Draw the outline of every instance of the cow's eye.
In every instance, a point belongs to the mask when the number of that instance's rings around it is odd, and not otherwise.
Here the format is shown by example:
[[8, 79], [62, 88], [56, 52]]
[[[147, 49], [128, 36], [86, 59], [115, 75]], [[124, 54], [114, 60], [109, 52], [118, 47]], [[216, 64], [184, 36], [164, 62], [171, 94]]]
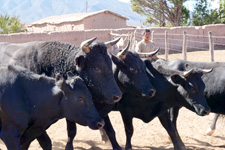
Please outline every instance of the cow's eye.
[[134, 71], [134, 68], [130, 68], [130, 71]]
[[195, 88], [191, 87], [191, 91], [192, 93], [196, 93], [196, 92]]
[[136, 73], [138, 72], [137, 69], [135, 69], [131, 67], [130, 70], [131, 72]]
[[98, 67], [93, 67], [94, 71], [99, 72], [101, 72], [101, 69]]
[[80, 97], [79, 100], [82, 104], [86, 104], [85, 100], [83, 99], [85, 98]]

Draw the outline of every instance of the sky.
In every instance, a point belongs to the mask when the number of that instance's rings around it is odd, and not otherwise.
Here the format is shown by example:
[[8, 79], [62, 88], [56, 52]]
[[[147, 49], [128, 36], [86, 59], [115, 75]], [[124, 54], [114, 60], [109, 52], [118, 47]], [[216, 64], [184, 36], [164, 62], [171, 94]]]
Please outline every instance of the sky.
[[[195, 0], [188, 0], [185, 4], [186, 8], [187, 8], [191, 11], [193, 11], [194, 6], [196, 2]], [[212, 9], [219, 8], [219, 0], [209, 0], [211, 1], [211, 5]], [[118, 0], [122, 2], [128, 3], [131, 1], [129, 0]]]
[[131, 1], [129, 0], [118, 0], [122, 2], [128, 3]]

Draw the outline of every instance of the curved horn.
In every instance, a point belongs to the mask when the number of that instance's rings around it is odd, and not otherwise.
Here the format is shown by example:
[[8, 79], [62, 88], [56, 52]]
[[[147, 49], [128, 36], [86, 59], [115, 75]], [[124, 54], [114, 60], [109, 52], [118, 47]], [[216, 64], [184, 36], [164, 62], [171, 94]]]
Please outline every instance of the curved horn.
[[202, 69], [203, 74], [206, 74], [212, 72], [213, 69], [212, 68], [210, 69]]
[[144, 58], [151, 57], [155, 55], [159, 52], [160, 48], [161, 47], [157, 47], [159, 48], [154, 51], [149, 53], [142, 53], [136, 52], [138, 53], [140, 58]]
[[184, 71], [183, 74], [184, 77], [188, 77], [190, 74], [191, 72], [192, 74], [193, 69], [193, 68], [188, 71]]
[[121, 38], [122, 37], [119, 37], [111, 41], [105, 42], [106, 47], [109, 48], [117, 43]]
[[125, 59], [126, 58], [126, 54], [129, 48], [130, 42], [130, 40], [129, 40], [126, 47], [121, 51], [117, 54], [117, 58], [118, 57], [121, 59]]
[[91, 43], [97, 39], [95, 36], [94, 38], [92, 38], [88, 40], [82, 42], [80, 46], [80, 47], [85, 53], [89, 53], [90, 51], [90, 49], [88, 47]]

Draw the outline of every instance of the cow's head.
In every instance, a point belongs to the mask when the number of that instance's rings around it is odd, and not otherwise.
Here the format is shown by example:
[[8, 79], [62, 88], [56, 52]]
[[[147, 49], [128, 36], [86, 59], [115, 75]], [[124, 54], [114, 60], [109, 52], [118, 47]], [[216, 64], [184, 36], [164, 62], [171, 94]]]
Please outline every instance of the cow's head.
[[117, 56], [112, 55], [112, 59], [114, 63], [116, 66], [115, 73], [115, 77], [118, 82], [119, 85], [123, 91], [124, 92], [127, 90], [133, 94], [136, 94], [144, 96], [152, 97], [155, 95], [156, 91], [155, 89], [150, 82], [147, 76], [145, 63], [140, 59], [139, 55], [133, 52], [128, 51], [129, 46], [130, 42], [128, 42], [127, 46], [121, 51], [117, 54]]
[[[210, 109], [208, 105], [204, 96], [204, 91], [205, 85], [201, 78], [204, 73], [208, 73], [212, 70], [203, 70], [191, 69], [191, 70], [183, 72], [183, 74], [174, 74], [170, 76], [170, 82], [176, 86], [177, 86], [177, 90], [180, 94], [181, 97], [185, 99], [187, 103], [183, 105], [190, 109], [196, 112], [197, 114], [202, 116], [208, 114], [210, 111]], [[188, 106], [187, 104], [188, 102]]]
[[121, 98], [122, 97], [122, 93], [117, 85], [113, 75], [112, 68], [112, 62], [107, 52], [107, 48], [117, 43], [119, 39], [114, 40], [109, 42], [103, 43], [98, 42], [92, 43], [96, 38], [95, 38], [82, 42], [81, 47], [82, 51], [77, 55], [76, 60], [76, 69], [80, 76], [88, 87], [92, 94], [93, 98], [99, 102], [111, 104], [112, 103], [118, 102]]
[[54, 90], [56, 94], [57, 90], [58, 89], [62, 91], [63, 91], [63, 97], [60, 104], [62, 109], [63, 116], [70, 121], [78, 123], [82, 125], [87, 125], [92, 129], [98, 129], [103, 127], [104, 126], [104, 122], [102, 118], [99, 115], [94, 105], [92, 100], [92, 96], [86, 85], [84, 84], [82, 79], [81, 78], [70, 73], [66, 73], [68, 74], [66, 82], [61, 75], [57, 74], [56, 77], [56, 86]]

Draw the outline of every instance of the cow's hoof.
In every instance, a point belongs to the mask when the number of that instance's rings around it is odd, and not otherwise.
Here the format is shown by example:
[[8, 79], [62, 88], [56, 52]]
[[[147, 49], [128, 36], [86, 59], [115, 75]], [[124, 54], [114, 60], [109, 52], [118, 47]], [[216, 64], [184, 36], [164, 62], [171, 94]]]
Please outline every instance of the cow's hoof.
[[206, 132], [206, 135], [211, 136], [214, 132], [216, 130], [214, 130], [209, 127]]

